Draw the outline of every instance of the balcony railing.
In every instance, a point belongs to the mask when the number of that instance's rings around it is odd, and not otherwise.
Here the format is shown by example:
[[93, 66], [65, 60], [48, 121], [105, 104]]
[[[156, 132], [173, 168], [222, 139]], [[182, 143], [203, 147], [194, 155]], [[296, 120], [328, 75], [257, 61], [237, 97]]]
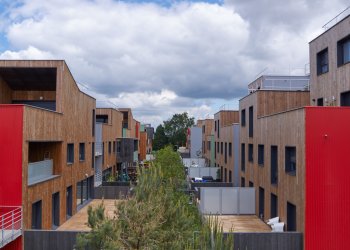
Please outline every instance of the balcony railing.
[[52, 158], [47, 160], [37, 162], [29, 163], [28, 168], [28, 185], [32, 185], [36, 183], [48, 180], [53, 178], [57, 176], [53, 174], [53, 162]]
[[96, 142], [95, 145], [95, 156], [99, 156], [103, 155], [103, 143], [101, 142]]
[[19, 237], [22, 233], [22, 209], [20, 206], [14, 207], [4, 206], [0, 206], [0, 248], [4, 247], [7, 244]]

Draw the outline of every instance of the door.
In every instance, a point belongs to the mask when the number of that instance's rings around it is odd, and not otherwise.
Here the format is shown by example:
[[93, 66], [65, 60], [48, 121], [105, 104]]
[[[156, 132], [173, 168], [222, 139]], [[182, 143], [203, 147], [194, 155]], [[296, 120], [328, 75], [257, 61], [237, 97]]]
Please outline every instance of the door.
[[41, 200], [32, 204], [32, 229], [41, 229], [42, 227], [42, 202]]
[[57, 192], [52, 195], [52, 228], [55, 229], [59, 226], [60, 222], [59, 224], [60, 206], [59, 192]]
[[276, 195], [271, 193], [271, 218], [277, 217], [278, 215], [278, 199]]
[[287, 202], [287, 231], [296, 231], [296, 206], [294, 204]]
[[71, 217], [72, 215], [72, 207], [73, 203], [72, 190], [72, 186], [68, 186], [70, 187], [67, 187], [66, 194], [66, 217], [67, 219]]

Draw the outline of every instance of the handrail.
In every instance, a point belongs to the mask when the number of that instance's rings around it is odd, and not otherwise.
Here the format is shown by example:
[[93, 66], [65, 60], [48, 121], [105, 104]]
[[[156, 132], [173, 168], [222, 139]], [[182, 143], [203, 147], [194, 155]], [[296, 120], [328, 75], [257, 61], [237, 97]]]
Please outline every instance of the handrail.
[[0, 216], [0, 248], [1, 248], [10, 242], [14, 240], [22, 234], [22, 207], [20, 206], [0, 206], [0, 208], [7, 208], [5, 209], [13, 208], [15, 208], [8, 212], [7, 212]]
[[[327, 30], [332, 27], [340, 21], [340, 19], [338, 22], [338, 17], [339, 17], [350, 10], [350, 6], [348, 7], [337, 15], [332, 19], [326, 23], [326, 24], [321, 27], [326, 30]], [[332, 25], [328, 26], [330, 23], [334, 22]], [[350, 14], [349, 12], [348, 14]]]

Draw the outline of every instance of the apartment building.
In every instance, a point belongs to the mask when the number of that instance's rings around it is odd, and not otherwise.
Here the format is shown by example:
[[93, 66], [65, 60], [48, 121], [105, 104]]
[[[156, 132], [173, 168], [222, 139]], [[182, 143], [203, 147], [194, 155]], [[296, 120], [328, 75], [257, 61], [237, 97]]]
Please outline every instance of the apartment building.
[[132, 112], [130, 108], [120, 108], [119, 111], [123, 114], [122, 129], [122, 136], [117, 139], [117, 168], [118, 174], [128, 173], [134, 175], [137, 165], [139, 157], [140, 147], [139, 141], [140, 139], [140, 122], [134, 119]]
[[350, 206], [348, 199], [350, 192], [348, 181], [350, 177], [350, 172], [348, 168], [350, 161], [347, 155], [347, 143], [350, 138], [350, 109], [342, 106], [350, 106], [350, 84], [349, 78], [350, 44], [350, 17], [346, 16], [338, 22], [335, 22], [322, 34], [310, 42], [310, 79], [309, 84], [305, 84], [307, 76], [294, 77], [290, 76], [262, 76], [248, 86], [250, 94], [240, 100], [240, 121], [241, 125], [240, 146], [241, 186], [256, 186], [256, 214], [265, 219], [277, 216], [285, 223], [285, 229], [289, 231], [299, 231], [304, 233], [304, 243], [305, 249], [343, 249], [348, 248], [350, 235], [346, 229], [350, 217], [348, 213]]
[[214, 132], [213, 136], [214, 140], [214, 158], [215, 160], [214, 167], [218, 167], [220, 170], [220, 178], [222, 182], [233, 182], [238, 186], [238, 152], [237, 147], [239, 139], [239, 112], [230, 110], [221, 110], [214, 114]]
[[96, 108], [96, 124], [95, 143], [96, 147], [95, 154], [95, 186], [98, 186], [102, 184], [102, 181], [106, 181], [110, 176], [114, 176], [117, 170], [116, 166], [117, 162], [117, 155], [116, 151], [117, 145], [117, 138], [122, 138], [122, 129], [123, 113], [113, 108]]
[[[93, 184], [94, 168], [95, 107], [95, 99], [80, 91], [65, 62], [52, 60], [44, 61], [0, 61], [0, 139], [0, 165], [2, 172], [0, 179], [0, 206], [17, 206], [23, 208], [23, 229], [54, 229], [74, 214], [91, 197]], [[15, 241], [21, 241], [21, 237]]]
[[139, 161], [143, 161], [147, 159], [147, 155], [152, 153], [152, 147], [154, 136], [154, 128], [150, 126], [152, 125], [150, 124], [142, 124], [140, 130], [140, 146]]
[[213, 129], [214, 119], [206, 119], [201, 123], [202, 135], [202, 154], [204, 159], [205, 157], [205, 165], [209, 167], [214, 167], [215, 162], [214, 155], [214, 138]]

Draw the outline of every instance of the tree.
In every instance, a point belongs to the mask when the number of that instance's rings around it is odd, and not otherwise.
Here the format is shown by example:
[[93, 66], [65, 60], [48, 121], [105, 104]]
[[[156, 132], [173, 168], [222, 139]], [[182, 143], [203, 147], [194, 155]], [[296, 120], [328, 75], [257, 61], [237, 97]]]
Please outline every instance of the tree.
[[165, 134], [164, 127], [160, 124], [156, 129], [156, 131], [154, 137], [153, 146], [153, 150], [157, 151], [165, 147], [168, 143], [168, 139], [166, 135]]
[[189, 113], [185, 112], [181, 114], [176, 114], [170, 119], [166, 121], [164, 121], [164, 130], [165, 134], [169, 139], [169, 141], [172, 145], [183, 146], [187, 143], [186, 142], [187, 129], [195, 124], [194, 119], [194, 117], [188, 117], [188, 114]]

